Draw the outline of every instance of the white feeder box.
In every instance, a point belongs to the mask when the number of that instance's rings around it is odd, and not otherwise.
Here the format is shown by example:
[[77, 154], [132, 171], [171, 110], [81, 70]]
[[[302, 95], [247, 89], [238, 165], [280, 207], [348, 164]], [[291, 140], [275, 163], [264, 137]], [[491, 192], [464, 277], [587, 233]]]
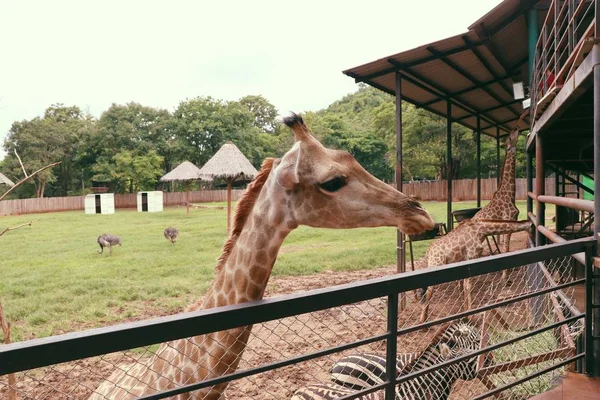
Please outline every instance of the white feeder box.
[[85, 205], [85, 214], [115, 214], [114, 193], [103, 193], [101, 194], [90, 194], [86, 195], [84, 203]]
[[163, 191], [148, 191], [146, 192], [137, 192], [137, 212], [163, 212]]

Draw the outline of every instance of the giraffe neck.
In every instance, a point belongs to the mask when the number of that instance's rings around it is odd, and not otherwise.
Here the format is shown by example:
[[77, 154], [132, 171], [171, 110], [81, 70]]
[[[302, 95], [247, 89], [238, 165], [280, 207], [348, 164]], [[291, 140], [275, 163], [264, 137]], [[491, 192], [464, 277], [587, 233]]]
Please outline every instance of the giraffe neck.
[[475, 231], [479, 241], [482, 242], [485, 238], [485, 236], [492, 235], [497, 235], [514, 233], [526, 230], [531, 226], [531, 222], [529, 220], [517, 221], [503, 221], [481, 220], [474, 223]]
[[202, 308], [208, 308], [241, 303], [262, 298], [280, 248], [285, 238], [296, 225], [293, 221], [289, 220], [281, 204], [285, 204], [285, 197], [277, 194], [273, 187], [267, 182], [246, 221], [245, 225], [235, 241], [226, 260], [218, 269], [214, 282], [207, 295]]
[[[214, 283], [207, 293], [202, 309], [242, 303], [262, 298], [280, 247], [286, 236], [298, 225], [288, 213], [283, 205], [287, 202], [285, 195], [274, 179], [269, 178], [265, 184], [236, 239], [232, 242], [227, 259], [218, 266]], [[194, 345], [191, 352], [185, 350], [190, 346], [183, 344], [183, 349], [196, 367], [196, 372], [185, 380], [200, 381], [224, 375], [235, 371], [245, 349], [251, 330], [249, 326], [214, 333], [193, 338]], [[201, 392], [206, 400], [219, 399], [227, 385], [223, 384]]]
[[516, 176], [516, 150], [513, 146], [509, 146], [506, 151], [504, 163], [502, 168], [500, 185], [497, 192], [503, 195], [509, 195], [514, 200], [516, 189], [516, 184], [515, 180]]
[[[234, 226], [231, 236], [224, 246], [223, 254], [219, 261], [215, 279], [205, 296], [203, 302], [188, 307], [187, 311], [241, 303], [262, 298], [280, 247], [285, 238], [297, 225], [293, 216], [288, 211], [286, 194], [270, 175], [271, 164], [264, 167], [238, 204]], [[138, 363], [127, 370], [119, 370], [108, 380], [104, 381], [90, 398], [94, 400], [106, 398], [126, 399], [176, 388], [188, 384], [218, 377], [236, 370], [252, 329], [248, 326], [163, 343], [149, 363]], [[218, 400], [227, 387], [226, 383], [179, 396], [175, 399], [200, 398], [204, 400]]]

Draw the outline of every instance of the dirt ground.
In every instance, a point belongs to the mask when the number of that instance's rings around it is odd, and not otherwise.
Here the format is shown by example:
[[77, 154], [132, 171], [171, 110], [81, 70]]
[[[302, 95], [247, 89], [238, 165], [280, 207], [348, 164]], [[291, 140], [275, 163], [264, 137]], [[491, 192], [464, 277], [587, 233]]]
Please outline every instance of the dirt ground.
[[[254, 326], [251, 337], [238, 370], [242, 370], [277, 362], [385, 333], [387, 301], [384, 297], [369, 301], [265, 323]], [[17, 376], [19, 399], [75, 399], [86, 398], [98, 384], [112, 373], [116, 365], [128, 365], [134, 360], [145, 360], [149, 352], [132, 351], [125, 354], [114, 354], [26, 372]], [[228, 399], [288, 399], [299, 387], [311, 383], [329, 381], [328, 371], [334, 361], [343, 355], [355, 352], [385, 352], [385, 341], [380, 341], [354, 349], [245, 378], [230, 385], [227, 391]], [[266, 298], [391, 275], [395, 272], [395, 266], [368, 270], [345, 272], [327, 272], [305, 276], [273, 277], [267, 287]], [[430, 314], [432, 319], [460, 311], [462, 307], [462, 295], [456, 284], [437, 286]], [[518, 272], [511, 277], [514, 284], [508, 286], [503, 284], [495, 286], [489, 282], [497, 282], [501, 275], [495, 274], [475, 283], [474, 292], [481, 294], [476, 300], [480, 304], [490, 300], [485, 297], [493, 292], [495, 297], [510, 295], [520, 291], [519, 282], [524, 282]], [[398, 343], [398, 353], [421, 351], [437, 329], [433, 327], [427, 330], [414, 332], [401, 336]], [[407, 306], [400, 314], [398, 324], [399, 330], [416, 324], [420, 309], [414, 302], [413, 295], [408, 295]], [[457, 384], [452, 398], [466, 399], [487, 389], [477, 380]], [[511, 249], [525, 248], [525, 234], [512, 235]], [[6, 376], [0, 379], [0, 398], [6, 398]], [[422, 261], [417, 261], [416, 268], [421, 268]], [[521, 323], [527, 324], [526, 317]]]

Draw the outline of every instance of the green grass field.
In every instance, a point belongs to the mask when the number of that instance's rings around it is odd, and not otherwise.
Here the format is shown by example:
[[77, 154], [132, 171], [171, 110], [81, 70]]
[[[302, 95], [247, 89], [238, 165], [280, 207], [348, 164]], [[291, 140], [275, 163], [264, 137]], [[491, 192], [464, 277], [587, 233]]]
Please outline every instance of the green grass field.
[[[12, 340], [17, 341], [117, 323], [128, 320], [174, 313], [203, 294], [212, 280], [214, 268], [226, 235], [226, 211], [217, 209], [194, 209], [187, 218], [184, 208], [170, 208], [161, 213], [138, 213], [133, 210], [119, 210], [113, 215], [85, 215], [82, 211], [8, 217], [0, 217], [0, 229], [40, 218], [34, 225], [9, 232], [0, 238], [0, 296], [7, 318], [13, 325]], [[326, 270], [349, 270], [373, 268], [395, 264], [396, 230], [391, 228], [332, 230], [301, 227], [290, 234], [282, 246], [273, 275], [311, 274]], [[112, 256], [97, 254], [96, 237], [103, 233], [113, 233], [121, 237], [124, 246], [114, 248]], [[437, 221], [445, 221], [446, 202], [423, 203]], [[181, 231], [179, 240], [174, 247], [163, 237], [163, 229], [174, 225]], [[425, 252], [429, 242], [417, 242], [414, 247], [417, 259]], [[474, 207], [476, 202], [454, 203], [454, 209]], [[519, 202], [522, 219], [525, 214], [525, 202]]]

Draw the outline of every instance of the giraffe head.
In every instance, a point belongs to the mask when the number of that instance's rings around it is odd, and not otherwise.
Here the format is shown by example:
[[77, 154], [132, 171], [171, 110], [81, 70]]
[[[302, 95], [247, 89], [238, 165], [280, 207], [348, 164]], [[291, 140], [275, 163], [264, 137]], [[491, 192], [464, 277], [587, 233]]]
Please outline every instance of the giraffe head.
[[288, 212], [295, 224], [329, 228], [343, 228], [393, 226], [407, 234], [414, 234], [433, 228], [434, 222], [426, 210], [417, 202], [371, 175], [348, 152], [326, 148], [310, 133], [301, 116], [295, 114], [284, 119], [284, 123], [294, 131], [295, 145], [280, 159], [273, 162], [273, 172], [276, 182], [285, 193]]
[[514, 152], [516, 151], [516, 147], [519, 133], [520, 133], [521, 125], [523, 123], [524, 119], [529, 113], [529, 109], [526, 109], [521, 115], [514, 128], [509, 134], [506, 139], [505, 144], [507, 151]]

